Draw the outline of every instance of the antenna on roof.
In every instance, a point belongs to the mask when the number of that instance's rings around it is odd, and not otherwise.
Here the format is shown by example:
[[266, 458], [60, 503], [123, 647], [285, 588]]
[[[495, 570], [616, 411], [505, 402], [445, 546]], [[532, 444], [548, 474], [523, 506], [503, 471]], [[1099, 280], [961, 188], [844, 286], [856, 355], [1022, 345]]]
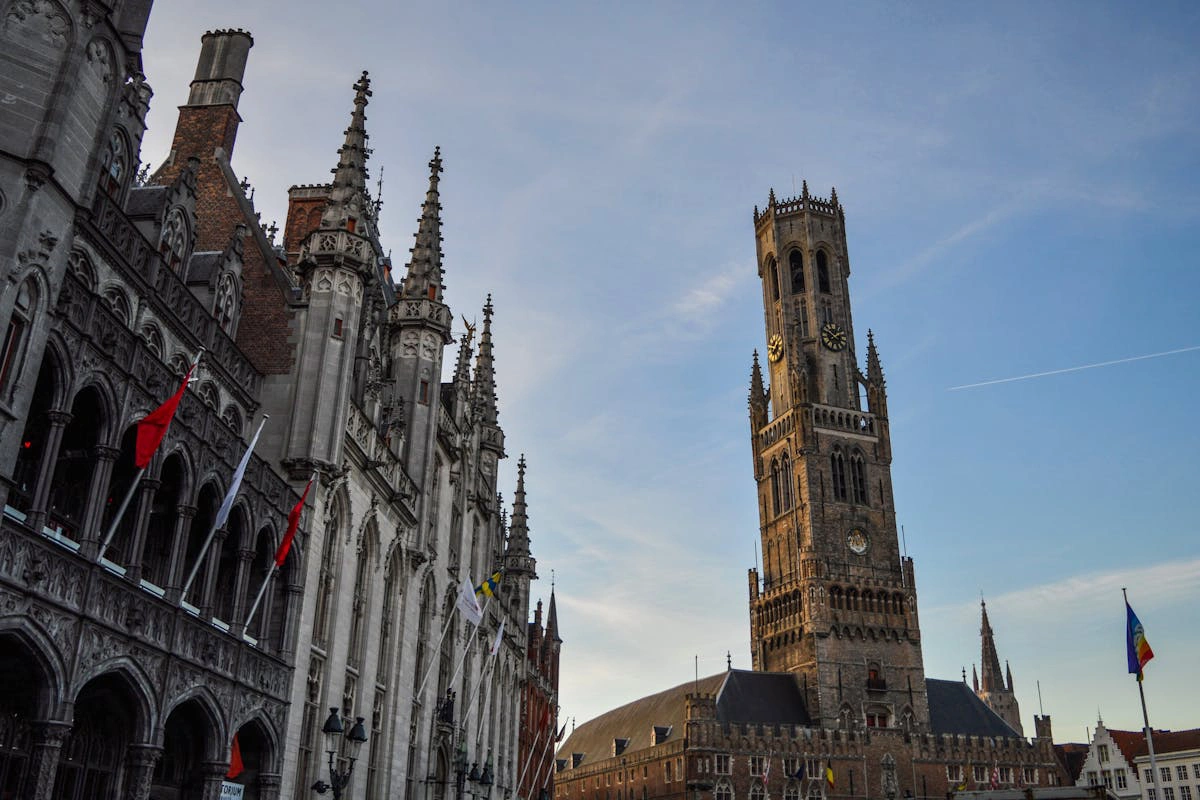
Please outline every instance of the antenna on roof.
[[1039, 715], [1044, 717], [1044, 711], [1042, 703], [1042, 698], [1040, 686], [1040, 679], [1036, 681], [1038, 695], [1039, 705]]
[[901, 525], [902, 541], [903, 553], [904, 557], [907, 557], [906, 532], [903, 524]]
[[731, 655], [730, 651], [727, 650], [727, 670], [731, 671], [732, 667], [731, 662]]
[[694, 692], [698, 694], [698, 654], [694, 654]]

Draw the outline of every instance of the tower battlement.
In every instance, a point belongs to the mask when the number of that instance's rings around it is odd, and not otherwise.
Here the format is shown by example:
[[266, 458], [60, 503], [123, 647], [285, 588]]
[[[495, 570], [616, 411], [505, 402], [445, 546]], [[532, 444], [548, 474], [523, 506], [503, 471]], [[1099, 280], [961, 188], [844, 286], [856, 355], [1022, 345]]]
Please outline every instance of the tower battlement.
[[771, 217], [779, 218], [796, 215], [806, 212], [838, 218], [842, 212], [842, 206], [838, 201], [836, 189], [831, 189], [830, 198], [822, 198], [808, 194], [807, 182], [804, 182], [801, 195], [787, 199], [778, 200], [772, 188], [766, 206], [761, 210], [756, 206], [754, 210], [754, 222], [757, 227]]

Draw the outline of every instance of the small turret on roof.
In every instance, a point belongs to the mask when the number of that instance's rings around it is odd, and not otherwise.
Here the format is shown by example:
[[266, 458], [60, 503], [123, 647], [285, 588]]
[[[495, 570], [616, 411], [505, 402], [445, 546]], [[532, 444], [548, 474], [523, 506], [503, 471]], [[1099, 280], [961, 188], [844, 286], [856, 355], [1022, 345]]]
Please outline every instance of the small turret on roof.
[[442, 247], [439, 188], [440, 174], [443, 170], [439, 146], [429, 164], [430, 171], [429, 184], [413, 246], [403, 285], [403, 295], [407, 298], [424, 298], [441, 302], [443, 289]]

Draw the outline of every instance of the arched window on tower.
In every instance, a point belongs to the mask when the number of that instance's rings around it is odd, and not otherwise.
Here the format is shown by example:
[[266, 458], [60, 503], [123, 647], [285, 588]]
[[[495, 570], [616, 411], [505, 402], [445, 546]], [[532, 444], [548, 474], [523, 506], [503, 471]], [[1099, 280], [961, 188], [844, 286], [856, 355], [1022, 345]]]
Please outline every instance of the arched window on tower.
[[827, 260], [827, 256], [824, 250], [817, 250], [816, 257], [818, 289], [821, 293], [831, 293], [831, 287]]
[[782, 508], [786, 511], [793, 507], [794, 499], [793, 472], [792, 464], [787, 454], [788, 453], [784, 453], [781, 458], [781, 467], [780, 471]]
[[805, 285], [802, 253], [798, 250], [793, 250], [789, 256], [789, 267], [791, 282], [791, 288], [793, 293], [801, 293], [805, 292]]
[[865, 461], [861, 453], [855, 452], [850, 459], [850, 465], [851, 477], [850, 486], [854, 503], [868, 505], [867, 483], [865, 473]]
[[771, 486], [772, 512], [774, 516], [778, 516], [781, 512], [780, 466], [778, 461], [773, 459], [771, 466]]
[[831, 455], [831, 471], [834, 499], [840, 501], [845, 501], [847, 498], [847, 487], [845, 463], [844, 457], [840, 449], [835, 449]]
[[780, 300], [780, 285], [777, 264], [774, 257], [769, 257], [767, 265], [768, 279], [770, 281], [772, 298], [775, 302]]

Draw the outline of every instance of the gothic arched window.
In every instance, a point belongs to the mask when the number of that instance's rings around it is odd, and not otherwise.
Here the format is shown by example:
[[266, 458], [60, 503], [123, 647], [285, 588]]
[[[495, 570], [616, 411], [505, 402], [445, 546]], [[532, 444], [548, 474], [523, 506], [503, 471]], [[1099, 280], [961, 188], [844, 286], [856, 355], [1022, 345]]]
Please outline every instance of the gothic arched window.
[[101, 157], [101, 167], [98, 182], [102, 191], [115, 200], [120, 198], [128, 172], [128, 154], [124, 139], [119, 131], [114, 130]]
[[863, 456], [856, 452], [851, 456], [850, 460], [851, 482], [850, 480], [853, 502], [860, 504], [868, 504], [867, 486], [865, 474], [865, 462]]
[[793, 250], [789, 256], [789, 267], [791, 282], [791, 288], [793, 293], [800, 293], [805, 292], [805, 285], [802, 253], [798, 250]]
[[782, 484], [781, 489], [781, 498], [783, 511], [792, 508], [794, 500], [793, 471], [792, 464], [787, 454], [783, 453], [781, 460], [780, 479]]
[[834, 499], [844, 502], [847, 498], [847, 488], [845, 460], [841, 450], [835, 449], [831, 456], [831, 473]]
[[220, 279], [216, 294], [214, 306], [214, 315], [222, 329], [232, 338], [235, 334], [237, 303], [236, 281], [231, 274], [225, 273]]
[[340, 501], [332, 509], [325, 526], [323, 545], [317, 587], [317, 596], [313, 627], [313, 641], [318, 647], [327, 648], [329, 640], [330, 621], [335, 591], [337, 559], [337, 546], [340, 535], [341, 524]]
[[769, 257], [767, 265], [768, 279], [770, 281], [772, 298], [775, 302], [780, 300], [780, 288], [777, 264], [774, 257]]
[[14, 302], [13, 310], [0, 353], [0, 393], [7, 397], [15, 377], [21, 371], [29, 338], [29, 331], [38, 297], [37, 284], [32, 276], [21, 284]]
[[818, 290], [823, 293], [831, 293], [831, 288], [827, 258], [826, 254], [824, 250], [818, 250], [816, 256]]
[[781, 502], [780, 471], [779, 462], [773, 459], [771, 466], [771, 485], [772, 513], [776, 516], [781, 513]]
[[180, 273], [185, 259], [188, 239], [187, 226], [182, 213], [179, 209], [175, 208], [169, 213], [160, 238], [159, 251], [167, 265], [176, 273]]
[[359, 555], [352, 598], [351, 620], [348, 658], [350, 665], [356, 668], [361, 666], [365, 638], [364, 633], [365, 621], [367, 616], [370, 588], [367, 584], [369, 574], [369, 564], [372, 553], [372, 529], [365, 532], [362, 548]]

